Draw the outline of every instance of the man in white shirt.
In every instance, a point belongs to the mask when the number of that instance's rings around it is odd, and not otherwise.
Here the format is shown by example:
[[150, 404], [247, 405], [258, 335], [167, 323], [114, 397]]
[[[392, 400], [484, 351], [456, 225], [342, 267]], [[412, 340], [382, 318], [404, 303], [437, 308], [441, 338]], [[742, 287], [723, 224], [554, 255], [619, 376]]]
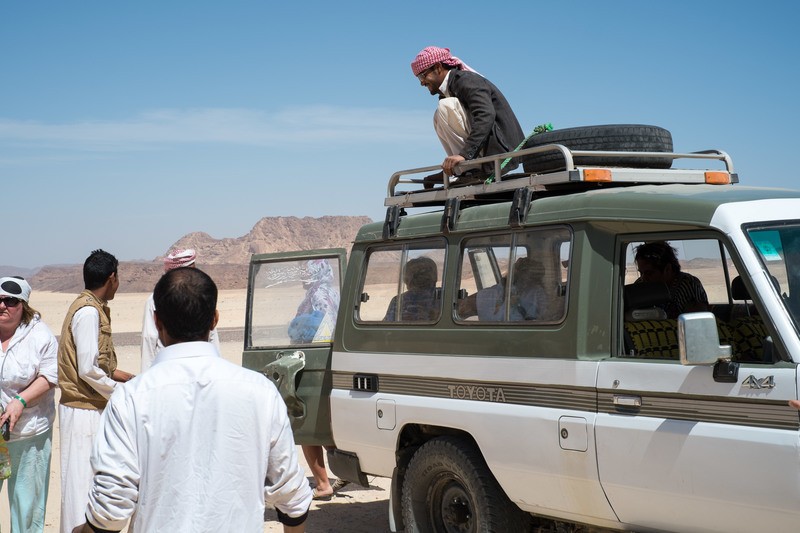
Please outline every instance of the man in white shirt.
[[285, 532], [302, 532], [313, 494], [299, 462], [286, 407], [276, 388], [265, 376], [225, 361], [207, 338], [218, 320], [216, 286], [210, 276], [194, 268], [179, 268], [166, 272], [154, 289], [155, 321], [164, 349], [158, 353], [150, 370], [114, 391], [102, 418], [92, 453], [93, 481], [86, 510], [87, 523], [74, 532], [121, 531], [130, 519], [130, 531], [184, 533], [219, 532], [262, 533], [265, 501], [276, 508]]
[[103, 250], [94, 250], [83, 264], [84, 290], [71, 305], [64, 320], [58, 350], [58, 368], [60, 389], [59, 414], [62, 500], [61, 505], [61, 533], [69, 533], [77, 525], [82, 523], [91, 475], [89, 460], [92, 442], [100, 420], [100, 415], [117, 383], [132, 379], [132, 375], [117, 368], [117, 362], [111, 334], [110, 311], [106, 303], [113, 299], [119, 286], [117, 258]]
[[[146, 302], [143, 317], [141, 337], [141, 372], [147, 370], [152, 364], [158, 351], [164, 347], [160, 340], [155, 324], [154, 315], [155, 307], [152, 293]], [[174, 249], [164, 258], [164, 271], [167, 272], [175, 268], [196, 266], [196, 250], [190, 249]], [[209, 340], [220, 352], [219, 338], [215, 328], [210, 333]]]

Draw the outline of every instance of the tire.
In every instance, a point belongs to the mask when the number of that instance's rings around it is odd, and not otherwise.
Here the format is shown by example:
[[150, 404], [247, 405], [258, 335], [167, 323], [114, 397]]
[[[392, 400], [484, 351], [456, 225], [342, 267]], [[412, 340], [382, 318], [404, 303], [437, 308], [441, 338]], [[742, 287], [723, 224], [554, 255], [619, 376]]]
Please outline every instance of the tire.
[[[661, 127], [642, 125], [602, 125], [571, 128], [550, 131], [532, 136], [523, 148], [529, 148], [552, 144], [561, 144], [573, 150], [622, 151], [673, 152], [672, 136], [669, 131]], [[642, 157], [630, 158], [608, 157], [574, 157], [574, 164], [580, 166], [598, 166], [667, 169], [672, 166], [672, 157]], [[555, 151], [521, 157], [524, 171], [528, 173], [538, 173], [565, 169], [564, 159], [560, 152]]]
[[475, 447], [463, 439], [452, 437], [440, 437], [427, 442], [416, 451], [410, 461], [403, 481], [401, 502], [405, 533], [460, 533], [521, 532], [527, 530], [528, 516], [510, 501], [489, 470], [484, 460]]

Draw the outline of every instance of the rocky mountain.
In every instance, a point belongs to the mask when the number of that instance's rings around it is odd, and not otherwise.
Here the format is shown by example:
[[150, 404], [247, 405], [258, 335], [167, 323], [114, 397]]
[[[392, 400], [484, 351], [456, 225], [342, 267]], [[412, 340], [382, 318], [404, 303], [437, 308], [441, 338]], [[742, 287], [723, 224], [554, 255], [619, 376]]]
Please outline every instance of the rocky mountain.
[[2, 273], [2, 276], [18, 276], [22, 277], [26, 279], [29, 279], [40, 269], [36, 268], [29, 268], [9, 266], [5, 265], [0, 265], [0, 273]]
[[[296, 250], [307, 250], [325, 248], [344, 248], [349, 250], [359, 228], [372, 220], [365, 216], [325, 216], [320, 218], [306, 217], [266, 217], [257, 222], [250, 232], [243, 237], [216, 239], [204, 232], [196, 232], [185, 235], [168, 248], [194, 248], [198, 255], [197, 265], [212, 276], [220, 289], [246, 289], [249, 260], [252, 254], [269, 253]], [[29, 279], [35, 290], [76, 293], [83, 289], [82, 265], [45, 266]], [[121, 262], [119, 270], [121, 292], [146, 292], [151, 290], [163, 272], [163, 259], [170, 250], [165, 250], [164, 254], [157, 257], [151, 262]]]

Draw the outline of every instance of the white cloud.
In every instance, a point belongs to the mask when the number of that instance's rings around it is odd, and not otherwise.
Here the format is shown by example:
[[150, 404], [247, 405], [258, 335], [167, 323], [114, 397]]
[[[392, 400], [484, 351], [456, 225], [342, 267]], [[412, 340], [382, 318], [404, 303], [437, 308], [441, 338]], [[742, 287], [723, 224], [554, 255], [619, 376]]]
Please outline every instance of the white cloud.
[[258, 110], [230, 108], [166, 109], [149, 111], [122, 121], [88, 120], [60, 124], [0, 118], [0, 144], [13, 144], [28, 147], [44, 147], [92, 151], [107, 151], [156, 149], [162, 144], [219, 143], [258, 146], [278, 146], [290, 144], [337, 143], [372, 143], [429, 141], [432, 129], [430, 113], [374, 108], [348, 108], [320, 106], [288, 108], [272, 113]]

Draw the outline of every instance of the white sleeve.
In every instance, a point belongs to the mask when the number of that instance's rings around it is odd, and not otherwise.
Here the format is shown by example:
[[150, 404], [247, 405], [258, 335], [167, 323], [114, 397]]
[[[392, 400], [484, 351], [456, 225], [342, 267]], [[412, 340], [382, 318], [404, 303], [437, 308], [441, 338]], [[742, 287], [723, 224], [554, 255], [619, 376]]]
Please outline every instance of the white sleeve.
[[44, 323], [40, 321], [36, 325], [38, 332], [38, 338], [41, 343], [37, 347], [39, 362], [38, 375], [44, 377], [50, 384], [58, 385], [58, 360], [57, 356], [58, 348], [58, 343], [55, 337], [50, 330]]
[[276, 389], [273, 394], [277, 397], [277, 401], [267, 402], [272, 412], [271, 423], [272, 440], [270, 446], [267, 468], [267, 480], [265, 488], [265, 501], [291, 517], [298, 517], [307, 512], [311, 503], [313, 494], [303, 470], [298, 461], [297, 452], [289, 419], [282, 399]]
[[99, 529], [121, 531], [134, 512], [138, 500], [140, 476], [136, 442], [134, 431], [134, 411], [130, 404], [130, 397], [125, 393], [124, 386], [116, 390], [103, 412], [92, 450], [91, 461], [93, 476], [89, 491], [86, 515], [89, 522]]
[[157, 329], [155, 325], [154, 314], [154, 304], [152, 294], [148, 299], [145, 306], [142, 323], [141, 344], [141, 372], [146, 371], [152, 364], [158, 350], [158, 342], [159, 338]]
[[105, 398], [109, 398], [116, 384], [98, 365], [99, 357], [99, 312], [94, 307], [84, 306], [76, 312], [72, 319], [71, 326], [77, 354], [78, 373], [79, 377]]

